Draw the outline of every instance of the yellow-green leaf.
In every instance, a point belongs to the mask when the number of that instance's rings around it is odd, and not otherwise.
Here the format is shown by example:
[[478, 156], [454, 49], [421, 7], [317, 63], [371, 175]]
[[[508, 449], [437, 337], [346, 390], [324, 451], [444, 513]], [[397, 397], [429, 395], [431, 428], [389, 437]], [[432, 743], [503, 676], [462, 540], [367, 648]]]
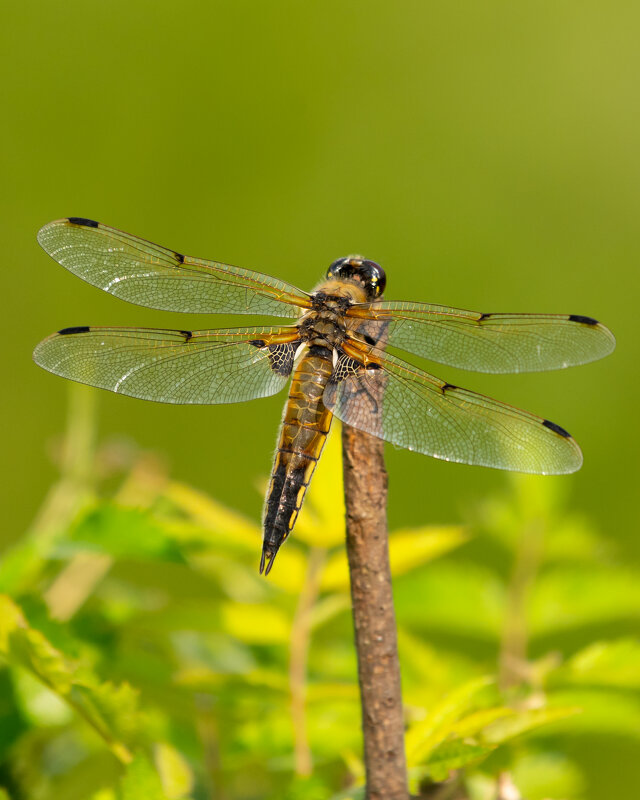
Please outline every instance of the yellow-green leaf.
[[335, 424], [329, 437], [309, 488], [307, 497], [296, 526], [295, 536], [312, 546], [327, 548], [343, 545], [345, 538], [345, 512], [342, 473], [342, 455], [340, 425]]
[[485, 758], [495, 750], [496, 746], [465, 742], [460, 739], [455, 739], [443, 743], [434, 749], [424, 765], [416, 770], [412, 777], [422, 777], [429, 776], [435, 781], [442, 781], [448, 778], [451, 771], [475, 764]]
[[118, 800], [171, 800], [164, 790], [159, 776], [145, 756], [138, 755], [128, 766], [121, 782]]
[[634, 638], [625, 638], [609, 642], [596, 642], [575, 654], [564, 667], [560, 668], [551, 678], [553, 683], [617, 688], [624, 689], [640, 689], [640, 642]]
[[531, 730], [574, 715], [581, 712], [581, 708], [573, 707], [549, 707], [526, 710], [496, 721], [484, 729], [483, 734], [484, 741], [495, 744], [500, 744]]
[[137, 726], [137, 694], [126, 684], [116, 686], [107, 682], [103, 683], [86, 669], [82, 672], [45, 638], [40, 631], [30, 627], [18, 606], [8, 597], [0, 595], [0, 654], [13, 665], [24, 668], [73, 708], [102, 738], [117, 758], [125, 764], [133, 760], [129, 748], [122, 738], [132, 736]]
[[227, 603], [222, 610], [223, 627], [228, 633], [242, 641], [253, 644], [267, 644], [288, 643], [291, 627], [289, 620], [281, 610], [276, 606], [264, 604], [253, 604]]
[[189, 794], [193, 786], [194, 781], [191, 769], [187, 761], [176, 748], [167, 742], [157, 743], [154, 749], [154, 757], [156, 768], [159, 774], [165, 793], [170, 800], [179, 800]]
[[[465, 542], [469, 538], [461, 526], [427, 526], [422, 528], [412, 529], [403, 529], [392, 533], [389, 538], [389, 551], [392, 574], [396, 576], [406, 573], [440, 556]], [[328, 559], [322, 573], [321, 588], [326, 591], [349, 591], [349, 574], [346, 550], [342, 548]]]
[[407, 732], [406, 741], [407, 763], [411, 766], [423, 764], [437, 745], [444, 741], [454, 728], [454, 723], [467, 712], [482, 704], [482, 697], [486, 692], [487, 688], [494, 684], [494, 678], [484, 676], [472, 680], [450, 693], [428, 713], [424, 719], [414, 724]]
[[461, 739], [481, 733], [487, 727], [498, 720], [513, 716], [516, 712], [511, 708], [500, 706], [477, 711], [458, 720], [452, 727], [452, 732]]
[[462, 526], [427, 526], [420, 528], [394, 531], [389, 537], [389, 551], [392, 575], [397, 576], [403, 574], [422, 565], [459, 546], [468, 540], [468, 535]]

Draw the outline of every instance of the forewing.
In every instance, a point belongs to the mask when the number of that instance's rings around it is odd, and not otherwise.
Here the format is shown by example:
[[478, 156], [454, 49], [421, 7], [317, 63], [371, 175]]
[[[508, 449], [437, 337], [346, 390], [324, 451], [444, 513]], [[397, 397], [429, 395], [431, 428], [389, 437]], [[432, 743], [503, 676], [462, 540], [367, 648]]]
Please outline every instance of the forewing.
[[517, 314], [499, 313], [485, 314], [429, 304], [396, 302], [379, 302], [352, 306], [346, 314], [353, 319], [369, 319], [387, 323], [386, 332], [388, 344], [433, 361], [468, 370], [491, 373], [509, 373], [551, 370], [586, 363], [601, 358], [612, 352], [615, 346], [615, 337], [606, 327], [592, 318], [578, 315]]
[[296, 328], [251, 328], [204, 331], [187, 331], [135, 328], [106, 328], [82, 327], [66, 329], [45, 339], [35, 348], [34, 359], [40, 366], [65, 378], [133, 397], [167, 403], [186, 404], [211, 404], [239, 402], [275, 394], [285, 386], [293, 366], [298, 334]]
[[375, 348], [370, 353], [371, 362], [367, 368], [358, 360], [346, 354], [340, 356], [324, 395], [325, 405], [343, 422], [399, 446], [441, 459], [527, 473], [548, 474], [570, 473], [581, 467], [582, 455], [577, 444], [564, 429], [549, 421], [484, 396], [446, 383]]
[[259, 314], [283, 317], [298, 317], [301, 309], [310, 307], [309, 295], [284, 282], [263, 274], [222, 263], [189, 257], [94, 221], [78, 218], [56, 220], [44, 226], [38, 233], [38, 241], [45, 251], [61, 265], [87, 282], [115, 296], [132, 303], [162, 310], [196, 313]]

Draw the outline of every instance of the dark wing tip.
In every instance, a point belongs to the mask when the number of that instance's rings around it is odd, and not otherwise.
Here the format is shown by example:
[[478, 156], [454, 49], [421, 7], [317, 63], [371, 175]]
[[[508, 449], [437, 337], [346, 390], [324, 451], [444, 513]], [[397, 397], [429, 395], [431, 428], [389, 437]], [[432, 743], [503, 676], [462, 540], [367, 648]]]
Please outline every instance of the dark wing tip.
[[587, 360], [595, 360], [603, 357], [611, 353], [615, 349], [616, 343], [615, 337], [611, 331], [604, 325], [594, 318], [582, 315], [569, 315], [567, 320], [586, 326], [591, 329], [596, 331], [600, 334], [599, 343], [599, 352], [595, 353], [592, 358]]
[[72, 326], [59, 330], [58, 333], [60, 335], [66, 335], [86, 333], [90, 331], [90, 326]]
[[99, 223], [96, 221], [90, 219], [78, 217], [70, 217], [66, 219], [70, 224], [86, 227], [95, 228], [99, 228]]
[[545, 419], [542, 423], [543, 425], [564, 438], [568, 439], [572, 438], [568, 431], [563, 428], [555, 423], [549, 420]]
[[570, 321], [579, 323], [591, 326], [597, 326], [599, 323], [599, 321], [593, 318], [588, 316], [578, 315], [570, 315], [569, 318]]

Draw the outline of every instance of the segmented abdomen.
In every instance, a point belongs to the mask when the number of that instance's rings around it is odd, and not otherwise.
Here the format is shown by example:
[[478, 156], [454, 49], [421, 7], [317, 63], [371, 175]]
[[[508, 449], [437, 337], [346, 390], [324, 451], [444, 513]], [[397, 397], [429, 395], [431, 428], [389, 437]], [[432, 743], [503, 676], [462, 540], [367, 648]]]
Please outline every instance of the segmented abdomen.
[[278, 549], [292, 530], [331, 425], [332, 413], [326, 409], [322, 401], [323, 393], [333, 369], [331, 351], [326, 347], [312, 346], [302, 358], [294, 372], [283, 419], [279, 441], [266, 502], [263, 545], [260, 572], [265, 569], [269, 573]]

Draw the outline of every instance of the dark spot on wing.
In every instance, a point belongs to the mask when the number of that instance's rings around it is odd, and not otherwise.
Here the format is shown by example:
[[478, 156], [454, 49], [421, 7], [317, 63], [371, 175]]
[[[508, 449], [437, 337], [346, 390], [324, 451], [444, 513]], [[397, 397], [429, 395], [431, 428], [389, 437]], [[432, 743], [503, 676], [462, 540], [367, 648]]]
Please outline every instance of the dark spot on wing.
[[185, 342], [188, 342], [193, 336], [193, 332], [188, 330], [181, 330], [180, 333], [184, 336], [185, 340]]
[[261, 348], [265, 346], [265, 341], [260, 339], [255, 339], [257, 340], [250, 340], [249, 339], [248, 344], [258, 348]]
[[341, 381], [360, 373], [365, 369], [362, 363], [347, 356], [344, 352], [340, 351], [341, 353], [336, 366], [327, 385], [334, 385]]
[[71, 217], [67, 220], [72, 224], [87, 227], [94, 228], [99, 228], [99, 223], [93, 220], [77, 217]]
[[368, 370], [377, 370], [381, 368], [381, 365], [374, 362], [372, 362], [368, 364], [366, 366], [367, 371]]
[[363, 333], [363, 337], [366, 343], [370, 345], [375, 345], [376, 343], [376, 339], [375, 339], [371, 336], [370, 335], [365, 333], [364, 335]]
[[477, 321], [480, 322], [481, 322], [491, 317], [493, 315], [490, 313], [481, 313]]
[[441, 388], [442, 393], [445, 394], [448, 390], [452, 390], [458, 388], [458, 387], [454, 385], [449, 383], [445, 383]]
[[90, 331], [90, 326], [76, 326], [74, 327], [69, 327], [59, 330], [58, 333], [60, 335], [68, 335], [85, 333]]
[[563, 428], [549, 420], [544, 419], [542, 423], [543, 425], [551, 430], [556, 433], [565, 438], [571, 438], [570, 434]]
[[587, 325], [594, 326], [599, 324], [597, 320], [593, 318], [587, 316], [577, 315], [569, 315], [569, 321], [575, 322]]
[[176, 252], [174, 252], [174, 254], [179, 263], [184, 263], [185, 257], [183, 254]]
[[269, 346], [268, 351], [268, 357], [272, 371], [284, 377], [288, 377], [291, 373], [294, 364], [295, 354], [298, 342], [292, 343], [283, 343]]
[[318, 356], [326, 358], [331, 358], [331, 350], [325, 346], [319, 345], [311, 345], [309, 348], [309, 354], [313, 356]]

